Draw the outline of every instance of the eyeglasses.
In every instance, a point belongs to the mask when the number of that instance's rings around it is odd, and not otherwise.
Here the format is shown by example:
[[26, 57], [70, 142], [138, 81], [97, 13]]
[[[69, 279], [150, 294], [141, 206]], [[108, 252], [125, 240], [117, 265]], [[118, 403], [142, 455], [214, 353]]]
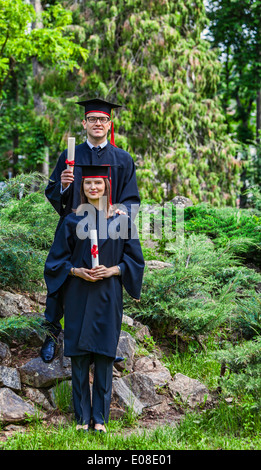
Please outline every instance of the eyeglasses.
[[99, 120], [102, 124], [106, 123], [111, 119], [108, 117], [99, 117], [91, 116], [86, 118], [90, 123], [95, 123]]

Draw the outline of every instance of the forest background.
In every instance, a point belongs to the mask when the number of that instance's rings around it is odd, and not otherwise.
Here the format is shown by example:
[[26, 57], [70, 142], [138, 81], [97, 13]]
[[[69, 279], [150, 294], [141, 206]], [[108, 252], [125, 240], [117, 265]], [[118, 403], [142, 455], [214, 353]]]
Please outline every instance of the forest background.
[[260, 2], [249, 0], [207, 2], [207, 11], [202, 0], [174, 1], [162, 0], [158, 2], [126, 0], [112, 1], [79, 1], [1, 0], [0, 73], [1, 112], [0, 167], [2, 178], [37, 169], [49, 174], [59, 155], [67, 146], [67, 136], [75, 136], [77, 145], [85, 139], [81, 124], [84, 115], [75, 102], [90, 97], [106, 98], [123, 106], [114, 116], [117, 145], [130, 152], [135, 161], [141, 196], [160, 202], [179, 194], [189, 197], [195, 202], [208, 201], [216, 205], [233, 204], [239, 197], [246, 185], [260, 184], [260, 134], [261, 120], [260, 77], [261, 73]]
[[[254, 448], [260, 447], [261, 367], [261, 298], [261, 250], [260, 142], [261, 116], [261, 0], [221, 0], [205, 2], [201, 0], [158, 0], [76, 1], [0, 0], [0, 186], [1, 222], [0, 288], [29, 292], [43, 289], [43, 265], [53, 238], [58, 216], [44, 197], [44, 186], [60, 154], [67, 146], [68, 136], [75, 136], [78, 145], [86, 139], [81, 125], [82, 111], [74, 102], [97, 96], [121, 104], [122, 108], [114, 113], [115, 140], [117, 146], [126, 149], [134, 158], [143, 210], [160, 205], [178, 195], [188, 197], [194, 204], [184, 210], [185, 239], [181, 248], [171, 239], [142, 241], [145, 259], [167, 261], [173, 266], [156, 275], [146, 272], [141, 303], [135, 307], [125, 298], [125, 311], [141, 319], [155, 331], [157, 341], [168, 341], [173, 353], [166, 361], [172, 373], [179, 371], [201, 380], [211, 388], [233, 397], [233, 407], [221, 406], [215, 414], [195, 419], [181, 429], [179, 438], [185, 448]], [[189, 345], [186, 353], [181, 354], [173, 343], [173, 330]], [[0, 333], [18, 328], [18, 318], [1, 320]], [[175, 232], [175, 206], [170, 217]]]

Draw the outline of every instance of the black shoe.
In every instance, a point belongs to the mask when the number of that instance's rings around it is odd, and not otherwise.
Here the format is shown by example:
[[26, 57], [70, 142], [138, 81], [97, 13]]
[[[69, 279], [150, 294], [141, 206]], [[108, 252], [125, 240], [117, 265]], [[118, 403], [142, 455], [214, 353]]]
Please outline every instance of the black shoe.
[[45, 340], [41, 349], [41, 353], [40, 353], [42, 360], [46, 363], [47, 363], [51, 362], [54, 358], [56, 350], [56, 348], [57, 340], [53, 337], [49, 335], [48, 334]]
[[124, 361], [125, 358], [123, 357], [116, 356], [114, 360], [114, 364], [115, 363], [119, 362]]

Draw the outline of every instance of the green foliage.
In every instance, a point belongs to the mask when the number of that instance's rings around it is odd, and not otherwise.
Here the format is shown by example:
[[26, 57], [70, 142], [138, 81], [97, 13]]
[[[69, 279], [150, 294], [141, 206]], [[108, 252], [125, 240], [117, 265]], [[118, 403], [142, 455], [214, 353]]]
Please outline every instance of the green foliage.
[[99, 451], [118, 450], [132, 450], [134, 454], [136, 450], [148, 450], [150, 458], [150, 450], [165, 450], [167, 456], [170, 450], [174, 451], [179, 450], [259, 450], [260, 446], [260, 433], [261, 429], [260, 414], [256, 413], [252, 401], [246, 397], [242, 404], [234, 404], [229, 407], [225, 401], [214, 409], [208, 410], [202, 413], [195, 412], [185, 414], [179, 424], [159, 426], [150, 429], [140, 428], [125, 433], [124, 423], [119, 420], [109, 422], [107, 435], [101, 436], [91, 432], [86, 436], [80, 435], [76, 430], [75, 424], [45, 427], [38, 420], [35, 424], [31, 423], [30, 427], [26, 433], [18, 432], [1, 443], [1, 450], [87, 450]]
[[[190, 197], [195, 201], [209, 201], [216, 205], [234, 204], [238, 190], [240, 164], [234, 158], [237, 147], [226, 133], [226, 125], [216, 93], [219, 80], [220, 66], [216, 54], [201, 36], [207, 22], [203, 0], [191, 1], [171, 2], [164, 0], [159, 3], [148, 0], [136, 0], [125, 2], [98, 2], [90, 0], [71, 5], [66, 2], [42, 3], [42, 28], [34, 28], [27, 36], [33, 39], [31, 47], [42, 67], [41, 74], [33, 74], [30, 62], [17, 62], [15, 78], [7, 78], [4, 89], [5, 97], [2, 121], [5, 137], [0, 148], [5, 157], [3, 166], [6, 170], [9, 165], [9, 151], [14, 148], [15, 156], [21, 155], [26, 157], [15, 162], [15, 171], [34, 169], [44, 160], [44, 147], [48, 147], [52, 168], [58, 155], [67, 145], [68, 134], [76, 136], [78, 145], [85, 136], [79, 129], [83, 115], [75, 105], [78, 98], [95, 96], [119, 102], [124, 107], [114, 116], [116, 135], [116, 144], [130, 152], [137, 164], [137, 177], [142, 198], [153, 198], [159, 202], [178, 193]], [[22, 1], [9, 2], [5, 1], [10, 11], [12, 3], [21, 5]], [[30, 60], [31, 50], [25, 47], [24, 54]], [[40, 113], [36, 106], [40, 101]]]
[[43, 64], [48, 63], [58, 68], [63, 73], [74, 68], [80, 68], [77, 60], [81, 56], [85, 61], [87, 58], [87, 51], [71, 40], [74, 38], [73, 30], [68, 28], [72, 21], [71, 12], [65, 10], [61, 4], [51, 5], [48, 10], [44, 13], [43, 22], [43, 27], [30, 29], [29, 24], [36, 20], [36, 15], [33, 6], [24, 2], [23, 0], [2, 0], [0, 21], [1, 31], [0, 42], [2, 46], [1, 50], [0, 89], [2, 89], [4, 82], [17, 65], [25, 63], [32, 58], [36, 58]]
[[260, 28], [260, 0], [240, 0], [240, 2], [227, 0], [215, 0], [207, 3], [207, 14], [210, 20], [209, 27], [210, 33], [209, 38], [219, 55], [221, 64], [220, 81], [218, 90], [228, 127], [228, 132], [236, 138], [241, 146], [239, 158], [246, 160], [246, 164], [242, 174], [242, 179], [245, 184], [244, 190], [250, 183], [260, 185], [261, 177], [260, 157], [261, 153], [260, 143], [261, 119], [260, 94], [261, 67], [260, 54], [261, 43]]
[[219, 87], [222, 101], [231, 132], [235, 131], [239, 140], [244, 143], [255, 140], [255, 127], [256, 123], [253, 119], [253, 114], [260, 112], [255, 106], [257, 93], [260, 89], [261, 69], [260, 57], [258, 52], [261, 46], [260, 29], [260, 1], [246, 0], [240, 0], [240, 10], [238, 7], [238, 3], [227, 0], [214, 0], [207, 5], [207, 14], [210, 20], [209, 26], [212, 42], [214, 47], [219, 47], [219, 54], [222, 55], [222, 79]]
[[[215, 353], [215, 357], [219, 360], [221, 364], [229, 370], [230, 374], [222, 377], [220, 383], [224, 393], [228, 393], [240, 398], [246, 395], [251, 396], [254, 402], [259, 409], [261, 408], [261, 337], [259, 334], [255, 339], [236, 345], [231, 345], [231, 343], [224, 345], [220, 351]], [[261, 327], [261, 321], [258, 326]]]
[[71, 384], [67, 381], [63, 381], [61, 382], [56, 384], [53, 391], [55, 403], [57, 407], [62, 413], [66, 413], [71, 409], [72, 405], [72, 388]]
[[177, 329], [187, 334], [195, 336], [213, 331], [220, 327], [233, 324], [238, 327], [238, 316], [242, 314], [242, 304], [239, 305], [238, 299], [247, 301], [255, 292], [255, 288], [261, 280], [260, 275], [240, 264], [233, 254], [229, 249], [217, 248], [209, 241], [205, 235], [192, 235], [185, 239], [183, 244], [173, 244], [168, 250], [170, 254], [168, 261], [172, 263], [174, 267], [158, 271], [156, 276], [155, 271], [146, 273], [144, 281], [141, 302], [136, 309], [137, 314], [146, 323], [157, 323], [165, 331]]
[[247, 259], [252, 259], [257, 265], [260, 261], [261, 237], [261, 219], [259, 211], [242, 209], [236, 210], [230, 207], [222, 208], [216, 208], [208, 204], [198, 204], [198, 205], [186, 208], [184, 213], [185, 233], [203, 233], [211, 239], [217, 247], [222, 247], [229, 250], [238, 256]]
[[[44, 119], [38, 108], [46, 108], [38, 90], [42, 81], [42, 70], [51, 71], [55, 74], [56, 80], [54, 86], [56, 87], [60, 80], [68, 82], [68, 73], [76, 73], [82, 62], [87, 60], [88, 52], [76, 39], [77, 32], [72, 23], [72, 12], [64, 8], [60, 1], [52, 5], [48, 4], [40, 17], [35, 12], [33, 6], [22, 0], [2, 0], [0, 8], [0, 83], [1, 113], [0, 122], [2, 130], [0, 143], [1, 159], [1, 170], [8, 170], [11, 164], [15, 174], [23, 170], [28, 171], [38, 169], [45, 159], [45, 146], [50, 147], [50, 153], [53, 149], [49, 131], [51, 107]], [[51, 97], [55, 100], [55, 93], [54, 89]], [[9, 162], [12, 155], [13, 161]]]
[[1, 318], [0, 325], [0, 336], [1, 340], [8, 343], [14, 340], [26, 343], [30, 335], [33, 331], [37, 331], [40, 335], [44, 332], [44, 328], [42, 324], [42, 318], [35, 316], [28, 317], [23, 315], [24, 316], [12, 316], [4, 318]]
[[[11, 287], [30, 291], [43, 288], [43, 273], [44, 265], [48, 251], [52, 243], [56, 226], [58, 221], [58, 217], [49, 203], [45, 200], [42, 177], [35, 174], [23, 176], [19, 176], [8, 181], [5, 188], [0, 193], [0, 203], [2, 207], [0, 215], [0, 239], [1, 243], [0, 260], [1, 269], [0, 272], [0, 286], [3, 288]], [[40, 191], [33, 192], [29, 192], [32, 187], [40, 184]], [[19, 194], [23, 193], [25, 195], [19, 199]]]

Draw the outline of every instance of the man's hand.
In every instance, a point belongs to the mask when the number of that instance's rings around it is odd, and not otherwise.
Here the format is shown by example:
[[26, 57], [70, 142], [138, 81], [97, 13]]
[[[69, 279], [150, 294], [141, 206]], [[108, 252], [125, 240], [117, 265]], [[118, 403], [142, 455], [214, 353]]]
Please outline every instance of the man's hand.
[[70, 169], [65, 169], [61, 174], [61, 181], [63, 189], [66, 189], [74, 180], [74, 175], [72, 170]]

